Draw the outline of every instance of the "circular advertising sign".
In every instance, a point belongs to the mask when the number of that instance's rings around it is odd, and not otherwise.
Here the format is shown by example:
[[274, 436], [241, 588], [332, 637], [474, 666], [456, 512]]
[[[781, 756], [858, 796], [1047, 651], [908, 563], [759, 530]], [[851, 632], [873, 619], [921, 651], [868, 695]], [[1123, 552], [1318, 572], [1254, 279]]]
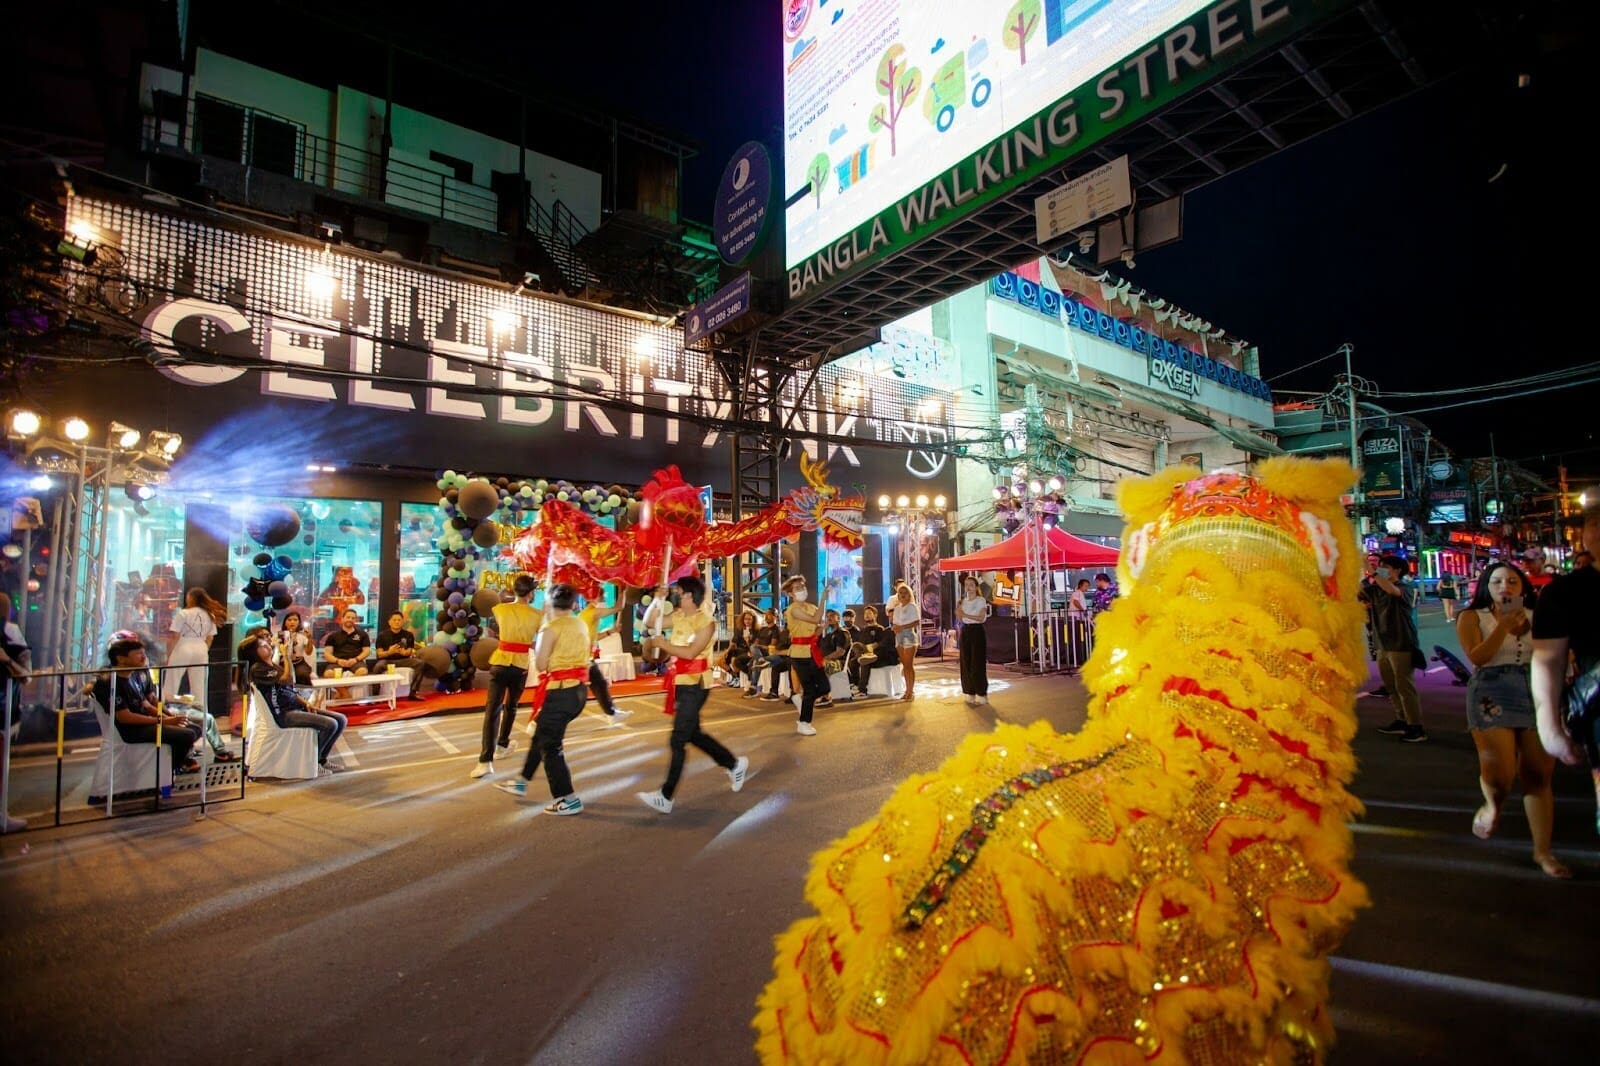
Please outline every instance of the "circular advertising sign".
[[771, 162], [764, 144], [752, 141], [738, 149], [728, 163], [721, 178], [713, 210], [713, 233], [718, 252], [728, 264], [737, 265], [750, 255], [762, 234], [771, 192]]

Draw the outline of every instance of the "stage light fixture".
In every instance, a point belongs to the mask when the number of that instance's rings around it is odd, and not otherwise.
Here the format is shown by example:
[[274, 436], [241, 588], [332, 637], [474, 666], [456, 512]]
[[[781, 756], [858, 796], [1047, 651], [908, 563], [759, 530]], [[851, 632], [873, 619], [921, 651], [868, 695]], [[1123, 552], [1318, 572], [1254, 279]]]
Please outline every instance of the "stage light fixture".
[[993, 495], [996, 500], [1001, 500], [1006, 498], [1008, 494], [1008, 491], [1005, 486], [996, 486], [992, 492]]
[[1043, 484], [1039, 479], [1035, 478], [1028, 482], [1028, 488], [1030, 492], [1035, 495], [1041, 494], [1044, 490]]
[[41, 492], [48, 491], [53, 485], [52, 481], [46, 474], [38, 474], [29, 480], [29, 488], [33, 491]]
[[915, 503], [918, 508], [926, 508], [929, 503], [929, 497], [925, 494], [920, 494], [915, 498]]
[[26, 409], [19, 409], [12, 413], [9, 424], [11, 434], [20, 437], [29, 437], [39, 432], [42, 422], [41, 418], [36, 412]]
[[1047, 484], [1049, 491], [1054, 492], [1060, 491], [1064, 486], [1064, 480], [1058, 475], [1052, 475]]
[[110, 426], [109, 434], [111, 443], [118, 448], [125, 451], [133, 449], [139, 442], [142, 435], [140, 431], [113, 420]]
[[86, 440], [90, 433], [90, 428], [87, 422], [80, 418], [75, 417], [67, 419], [63, 425], [63, 431], [69, 440], [76, 443]]
[[157, 452], [169, 460], [176, 455], [183, 443], [181, 434], [161, 431], [150, 431], [147, 451]]
[[896, 506], [902, 508], [909, 506], [910, 500], [908, 496], [902, 494], [896, 498]]
[[125, 495], [136, 502], [152, 500], [156, 494], [156, 488], [152, 485], [143, 482], [129, 481], [124, 486]]
[[933, 501], [934, 507], [939, 510], [945, 510], [948, 500], [943, 494], [936, 496]]
[[8, 542], [0, 549], [0, 553], [7, 559], [16, 559], [21, 557], [22, 553], [21, 547], [17, 544]]
[[886, 494], [878, 496], [878, 506], [883, 509], [889, 508], [891, 504], [891, 498]]

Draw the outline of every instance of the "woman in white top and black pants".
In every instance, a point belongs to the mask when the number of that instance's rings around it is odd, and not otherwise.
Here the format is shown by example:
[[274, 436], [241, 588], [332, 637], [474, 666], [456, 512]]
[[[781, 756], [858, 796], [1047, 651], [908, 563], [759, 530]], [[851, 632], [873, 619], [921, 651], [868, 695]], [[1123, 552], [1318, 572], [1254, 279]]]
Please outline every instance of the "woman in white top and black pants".
[[1467, 718], [1479, 760], [1480, 785], [1485, 801], [1473, 817], [1472, 830], [1478, 837], [1487, 839], [1497, 828], [1501, 808], [1514, 782], [1521, 780], [1525, 812], [1533, 841], [1533, 859], [1546, 874], [1560, 878], [1570, 877], [1570, 871], [1550, 852], [1553, 822], [1552, 774], [1554, 762], [1539, 740], [1530, 680], [1533, 645], [1530, 613], [1523, 606], [1523, 596], [1529, 585], [1519, 569], [1509, 563], [1495, 563], [1480, 577], [1474, 598], [1457, 620], [1457, 634], [1461, 647], [1475, 669], [1467, 690]]
[[962, 579], [963, 593], [957, 602], [956, 615], [960, 626], [958, 643], [961, 684], [967, 703], [974, 706], [986, 704], [987, 688], [986, 663], [987, 645], [984, 624], [990, 613], [990, 603], [983, 597], [977, 576], [969, 574]]
[[894, 633], [896, 646], [905, 684], [905, 691], [900, 700], [912, 701], [915, 677], [914, 660], [920, 645], [920, 632], [921, 612], [920, 605], [914, 601], [911, 588], [901, 581], [896, 585], [894, 597], [886, 606]]

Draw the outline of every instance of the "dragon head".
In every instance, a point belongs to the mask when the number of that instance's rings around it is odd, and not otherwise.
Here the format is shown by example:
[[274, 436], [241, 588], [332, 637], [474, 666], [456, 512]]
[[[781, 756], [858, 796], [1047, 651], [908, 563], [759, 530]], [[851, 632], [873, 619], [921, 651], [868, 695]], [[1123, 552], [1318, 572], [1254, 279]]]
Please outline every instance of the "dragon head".
[[675, 545], [686, 546], [691, 544], [705, 528], [704, 508], [697, 488], [685, 482], [676, 466], [672, 465], [655, 472], [653, 479], [642, 488], [641, 495], [644, 502], [637, 537], [642, 546], [653, 549], [659, 548], [670, 538]]
[[793, 490], [785, 501], [785, 510], [788, 522], [798, 530], [820, 530], [825, 541], [834, 546], [855, 549], [863, 544], [862, 528], [865, 499], [861, 491], [847, 497], [836, 487], [828, 483], [826, 463], [801, 454], [800, 467], [808, 483], [806, 487]]

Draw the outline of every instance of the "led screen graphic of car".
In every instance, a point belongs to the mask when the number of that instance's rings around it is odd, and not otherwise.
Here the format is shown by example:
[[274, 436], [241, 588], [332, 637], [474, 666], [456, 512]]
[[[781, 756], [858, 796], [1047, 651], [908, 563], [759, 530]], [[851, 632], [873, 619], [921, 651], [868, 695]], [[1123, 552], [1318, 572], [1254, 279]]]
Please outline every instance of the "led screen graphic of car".
[[979, 39], [964, 52], [959, 52], [938, 69], [931, 80], [924, 98], [923, 109], [925, 117], [942, 133], [948, 131], [955, 121], [957, 108], [969, 99], [974, 107], [981, 108], [989, 101], [993, 90], [992, 82], [979, 68], [990, 56], [987, 40]]

